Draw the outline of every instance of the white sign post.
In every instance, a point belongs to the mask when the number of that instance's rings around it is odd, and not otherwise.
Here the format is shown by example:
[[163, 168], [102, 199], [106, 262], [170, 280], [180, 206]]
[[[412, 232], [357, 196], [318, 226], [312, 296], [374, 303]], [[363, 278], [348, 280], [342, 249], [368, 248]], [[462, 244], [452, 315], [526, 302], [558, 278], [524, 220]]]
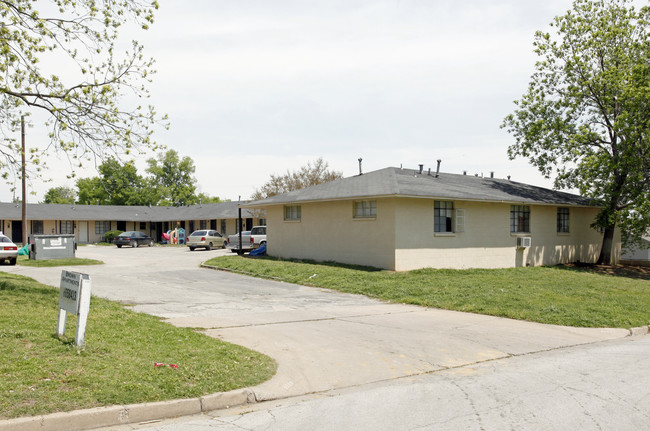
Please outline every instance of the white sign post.
[[77, 328], [75, 342], [78, 347], [84, 345], [86, 324], [89, 311], [91, 292], [91, 281], [89, 275], [63, 270], [61, 276], [59, 302], [59, 312], [57, 326], [57, 336], [63, 336], [65, 332], [67, 312], [69, 312], [78, 316]]

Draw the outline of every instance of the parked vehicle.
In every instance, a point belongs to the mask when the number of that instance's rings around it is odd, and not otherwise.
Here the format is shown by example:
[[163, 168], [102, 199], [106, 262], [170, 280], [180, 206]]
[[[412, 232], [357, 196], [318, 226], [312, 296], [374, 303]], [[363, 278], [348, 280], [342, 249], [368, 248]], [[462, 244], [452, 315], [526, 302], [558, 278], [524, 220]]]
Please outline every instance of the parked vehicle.
[[[257, 248], [266, 243], [266, 226], [256, 226], [251, 229], [251, 231], [242, 231], [242, 244], [241, 251], [250, 251]], [[238, 234], [228, 236], [228, 243], [227, 247], [233, 252], [237, 252], [239, 249], [239, 234]]]
[[187, 239], [187, 245], [192, 252], [197, 248], [205, 248], [206, 250], [210, 250], [215, 247], [226, 248], [227, 241], [220, 233], [215, 230], [198, 230], [191, 233], [191, 234]]
[[18, 252], [18, 247], [6, 236], [0, 234], [0, 261], [7, 261], [11, 265], [15, 265], [17, 260]]
[[128, 231], [120, 234], [114, 238], [113, 242], [119, 249], [124, 245], [128, 245], [135, 248], [141, 245], [146, 245], [150, 247], [154, 245], [154, 240], [149, 236], [141, 232], [135, 231]]

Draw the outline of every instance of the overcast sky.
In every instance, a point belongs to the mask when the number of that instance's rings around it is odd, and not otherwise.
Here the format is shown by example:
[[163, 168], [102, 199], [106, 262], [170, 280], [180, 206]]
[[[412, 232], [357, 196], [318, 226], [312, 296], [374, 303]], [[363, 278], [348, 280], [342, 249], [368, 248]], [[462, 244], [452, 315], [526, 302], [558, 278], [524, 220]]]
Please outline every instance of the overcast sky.
[[[563, 14], [572, 6], [569, 0], [434, 0], [332, 1], [276, 0], [272, 1], [162, 0], [152, 29], [132, 35], [145, 45], [146, 53], [156, 59], [158, 72], [151, 87], [152, 101], [159, 112], [170, 115], [171, 129], [156, 134], [156, 140], [194, 160], [200, 192], [227, 199], [246, 199], [274, 173], [280, 174], [320, 157], [346, 176], [358, 174], [358, 157], [362, 157], [364, 172], [392, 166], [435, 168], [437, 159], [442, 159], [442, 172], [489, 175], [490, 170], [498, 177], [512, 176], [513, 180], [545, 186], [552, 185], [524, 160], [509, 161], [506, 151], [514, 139], [499, 126], [526, 89], [536, 59], [532, 46], [534, 31], [547, 29], [554, 16]], [[41, 201], [48, 188], [63, 185], [74, 187], [74, 181], [65, 180], [66, 164], [50, 159], [49, 183], [35, 181], [30, 202]], [[39, 139], [39, 125], [28, 131], [28, 139]], [[150, 154], [137, 159], [142, 175]], [[13, 194], [3, 189], [0, 200], [9, 201]], [[80, 176], [96, 176], [96, 172], [89, 169]]]

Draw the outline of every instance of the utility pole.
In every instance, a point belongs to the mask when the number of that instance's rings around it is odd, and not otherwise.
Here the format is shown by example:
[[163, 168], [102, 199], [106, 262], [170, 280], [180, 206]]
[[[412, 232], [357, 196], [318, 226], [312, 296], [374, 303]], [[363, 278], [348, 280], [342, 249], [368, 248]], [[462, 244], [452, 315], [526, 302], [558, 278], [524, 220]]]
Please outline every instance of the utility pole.
[[26, 153], [25, 136], [25, 126], [24, 115], [21, 115], [21, 139], [22, 149], [21, 153], [22, 179], [22, 236], [23, 246], [27, 244], [27, 234], [26, 211], [27, 198], [26, 191], [26, 162], [25, 158]]
[[241, 204], [241, 196], [239, 196], [238, 203], [239, 201], [238, 210], [238, 226], [239, 230], [238, 234], [239, 238], [239, 245], [237, 254], [240, 255], [244, 254], [243, 253], [242, 248], [243, 247], [242, 240], [242, 212], [240, 204]]

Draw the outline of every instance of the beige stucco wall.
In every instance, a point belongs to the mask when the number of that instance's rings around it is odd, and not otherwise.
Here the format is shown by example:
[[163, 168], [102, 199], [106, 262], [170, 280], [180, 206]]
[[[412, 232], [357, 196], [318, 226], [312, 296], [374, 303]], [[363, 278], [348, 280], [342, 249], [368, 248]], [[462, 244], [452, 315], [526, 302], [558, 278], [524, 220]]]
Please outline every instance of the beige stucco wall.
[[[442, 268], [497, 268], [548, 265], [578, 261], [593, 262], [597, 259], [602, 241], [602, 235], [589, 227], [599, 209], [570, 207], [570, 234], [557, 234], [557, 206], [530, 205], [530, 233], [510, 234], [510, 203], [491, 203], [454, 201], [454, 208], [465, 210], [465, 231], [452, 234], [435, 234], [433, 226], [433, 200], [423, 199], [400, 199], [397, 214], [397, 225], [396, 270], [408, 270], [425, 267]], [[531, 236], [531, 248], [516, 248], [517, 236]]]
[[266, 208], [267, 222], [268, 226], [267, 235], [268, 254], [276, 257], [310, 259], [321, 261], [333, 261], [350, 264], [373, 266], [390, 269], [394, 267], [395, 245], [394, 227], [395, 221], [395, 199], [379, 199], [377, 203], [377, 217], [373, 219], [353, 219], [353, 201], [328, 202], [301, 204], [301, 221], [284, 221], [284, 207], [279, 205]]
[[[353, 201], [340, 201], [302, 204], [302, 217], [300, 222], [284, 221], [284, 206], [266, 207], [269, 228], [268, 233], [268, 253], [273, 256], [366, 265], [401, 271], [427, 267], [440, 268], [498, 268], [546, 265], [579, 261], [595, 263], [602, 243], [602, 234], [589, 227], [599, 209], [570, 207], [570, 233], [557, 234], [557, 206], [530, 205], [530, 233], [510, 234], [510, 203], [490, 203], [463, 201], [454, 201], [454, 209], [464, 209], [465, 231], [449, 234], [434, 234], [434, 200], [413, 198], [377, 198], [377, 218], [366, 220], [353, 219]], [[517, 248], [517, 236], [530, 236], [532, 241], [531, 248]], [[616, 260], [620, 259], [620, 246], [613, 252]], [[617, 232], [616, 240], [620, 245], [620, 233]]]

